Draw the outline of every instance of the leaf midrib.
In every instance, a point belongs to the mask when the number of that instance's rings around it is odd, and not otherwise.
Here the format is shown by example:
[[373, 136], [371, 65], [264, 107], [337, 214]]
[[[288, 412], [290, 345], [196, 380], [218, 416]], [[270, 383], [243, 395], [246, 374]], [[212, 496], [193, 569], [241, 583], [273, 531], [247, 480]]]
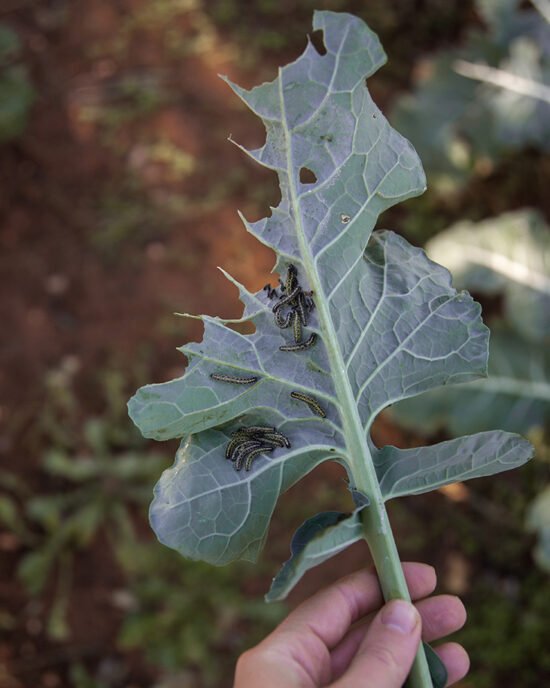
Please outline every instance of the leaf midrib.
[[[376, 474], [352, 390], [347, 374], [343, 356], [337, 339], [329, 309], [325, 299], [321, 298], [324, 294], [303, 226], [293, 162], [292, 136], [288, 124], [283, 89], [283, 71], [280, 67], [278, 73], [279, 102], [281, 117], [281, 124], [284, 136], [288, 179], [288, 188], [303, 265], [314, 293], [317, 295], [316, 306], [319, 316], [319, 323], [327, 353], [337, 396], [341, 422], [343, 427], [344, 440], [348, 449], [349, 466], [356, 486], [374, 503], [383, 505], [383, 499], [379, 488]], [[379, 525], [386, 533], [388, 524], [383, 522]], [[381, 514], [385, 513], [382, 508]]]

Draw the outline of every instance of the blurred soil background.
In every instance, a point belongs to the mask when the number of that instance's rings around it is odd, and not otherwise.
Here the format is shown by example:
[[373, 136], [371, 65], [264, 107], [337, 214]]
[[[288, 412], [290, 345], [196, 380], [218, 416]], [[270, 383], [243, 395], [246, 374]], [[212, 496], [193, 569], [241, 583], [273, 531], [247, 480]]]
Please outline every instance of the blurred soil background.
[[[263, 128], [216, 75], [223, 74], [248, 87], [274, 77], [276, 67], [295, 58], [304, 47], [314, 8], [356, 12], [379, 34], [390, 63], [368, 82], [375, 101], [385, 111], [410, 88], [425, 57], [461, 44], [468, 32], [487, 30], [478, 6], [466, 0], [302, 0], [2, 0], [0, 4], [0, 68], [13, 71], [0, 85], [0, 318], [0, 688], [100, 688], [177, 687], [218, 688], [231, 686], [234, 663], [241, 652], [264, 635], [289, 608], [321, 586], [369, 562], [367, 547], [357, 546], [308, 574], [286, 604], [265, 605], [262, 597], [279, 565], [287, 558], [291, 534], [305, 518], [322, 509], [350, 507], [341, 470], [327, 464], [290, 491], [279, 503], [267, 547], [258, 565], [237, 564], [221, 569], [186, 561], [156, 543], [147, 523], [147, 506], [160, 471], [171, 464], [176, 445], [145, 443], [126, 417], [125, 401], [139, 385], [180, 375], [186, 362], [175, 348], [202, 335], [197, 323], [173, 316], [174, 311], [239, 317], [241, 310], [236, 293], [215, 267], [222, 266], [253, 290], [269, 281], [274, 256], [243, 230], [236, 211], [257, 220], [279, 201], [275, 176], [255, 166], [227, 141], [228, 135], [249, 148], [262, 144]], [[528, 505], [548, 480], [548, 450], [539, 427], [537, 460], [520, 470], [389, 505], [402, 557], [426, 561], [437, 567], [441, 590], [461, 595], [471, 615], [467, 628], [457, 636], [472, 655], [473, 668], [462, 688], [537, 687], [550, 677], [550, 599], [547, 574], [532, 559], [535, 537], [524, 528]], [[458, 219], [478, 220], [523, 207], [537, 208], [548, 221], [550, 214], [550, 163], [540, 147], [528, 145], [500, 157], [496, 163], [482, 161], [463, 184], [427, 194], [385, 213], [380, 226], [394, 228], [418, 246]], [[375, 428], [375, 442], [409, 447], [425, 440], [383, 414]], [[484, 297], [485, 313], [500, 312], [499, 297]], [[431, 440], [447, 438], [441, 430]]]

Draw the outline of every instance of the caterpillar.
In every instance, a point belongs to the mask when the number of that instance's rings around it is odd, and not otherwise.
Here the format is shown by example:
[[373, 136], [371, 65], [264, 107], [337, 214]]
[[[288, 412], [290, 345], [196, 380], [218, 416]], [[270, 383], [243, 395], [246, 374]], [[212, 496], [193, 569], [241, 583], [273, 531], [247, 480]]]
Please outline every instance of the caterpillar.
[[247, 454], [251, 451], [257, 449], [262, 448], [263, 444], [257, 440], [249, 440], [240, 444], [236, 450], [235, 450], [230, 458], [232, 461], [237, 462], [241, 459], [242, 456]]
[[[302, 325], [307, 327], [308, 321], [308, 309], [307, 304], [305, 296], [301, 294], [297, 304], [297, 310], [295, 311], [299, 318]], [[297, 338], [296, 341], [300, 341]]]
[[299, 297], [297, 301], [297, 308], [303, 325], [307, 327], [308, 319], [308, 314], [314, 309], [315, 305], [313, 300], [311, 297], [313, 292], [302, 292]]
[[245, 470], [249, 471], [255, 458], [261, 454], [267, 452], [271, 452], [275, 449], [271, 447], [260, 447], [249, 452], [246, 456], [243, 453], [235, 463], [235, 469], [239, 471], [242, 467], [244, 460], [245, 462]]
[[253, 384], [257, 382], [259, 378], [254, 376], [242, 378], [223, 374], [214, 373], [209, 375], [213, 380], [235, 384], [244, 385]]
[[284, 345], [279, 347], [280, 351], [287, 352], [295, 352], [305, 350], [311, 347], [314, 343], [317, 337], [316, 333], [312, 333], [308, 339], [303, 342], [289, 345]]
[[271, 283], [266, 283], [268, 284], [264, 285], [263, 290], [266, 291], [268, 299], [272, 299], [279, 296], [276, 288], [271, 287]]
[[326, 413], [315, 399], [307, 395], [300, 392], [293, 391], [289, 394], [293, 398], [301, 401], [307, 404], [311, 410], [322, 418], [326, 418]]
[[302, 338], [302, 321], [297, 311], [292, 311], [292, 319], [294, 339], [296, 343], [300, 343]]
[[241, 433], [245, 433], [246, 435], [250, 435], [260, 433], [260, 434], [267, 433], [275, 433], [277, 432], [274, 427], [266, 426], [249, 426], [247, 427], [243, 427], [239, 428], [237, 432]]
[[262, 439], [263, 442], [272, 443], [282, 447], [290, 448], [291, 446], [290, 442], [287, 437], [280, 433], [276, 432], [274, 433], [270, 433], [263, 436]]
[[234, 452], [237, 447], [244, 441], [248, 440], [249, 436], [243, 433], [237, 432], [238, 433], [233, 433], [232, 438], [229, 442], [226, 448], [225, 457], [226, 459], [230, 459]]
[[287, 274], [284, 286], [284, 290], [287, 294], [291, 293], [296, 286], [298, 286], [297, 281], [297, 269], [293, 264], [289, 264], [287, 270]]
[[273, 313], [275, 313], [283, 306], [290, 303], [295, 300], [298, 295], [302, 290], [300, 286], [296, 286], [292, 291], [282, 298], [274, 305], [272, 309]]
[[285, 329], [289, 327], [292, 321], [293, 316], [295, 311], [291, 311], [285, 316], [282, 315], [278, 309], [275, 313], [275, 322], [278, 327], [282, 329]]
[[[254, 442], [263, 442], [263, 436], [258, 438], [259, 432], [247, 432], [248, 428], [241, 428], [232, 434], [226, 449], [225, 455], [228, 460], [234, 454], [243, 443]], [[277, 434], [274, 428], [263, 428], [266, 432], [266, 436], [271, 436], [273, 430]]]

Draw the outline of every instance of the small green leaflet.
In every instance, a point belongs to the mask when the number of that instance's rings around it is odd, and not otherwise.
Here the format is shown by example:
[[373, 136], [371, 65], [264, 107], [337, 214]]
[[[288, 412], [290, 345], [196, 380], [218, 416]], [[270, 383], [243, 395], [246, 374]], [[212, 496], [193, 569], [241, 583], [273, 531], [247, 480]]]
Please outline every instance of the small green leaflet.
[[424, 642], [423, 645], [427, 660], [433, 684], [433, 688], [446, 688], [448, 678], [448, 674], [445, 666], [437, 654], [428, 643]]
[[[174, 465], [161, 476], [150, 511], [151, 524], [160, 540], [185, 556], [221, 565], [239, 558], [255, 560], [264, 543], [277, 497], [323, 461], [336, 460], [346, 468], [351, 486], [365, 495], [356, 508], [379, 509], [386, 498], [426, 491], [455, 480], [483, 476], [520, 465], [531, 457], [531, 446], [524, 439], [502, 432], [485, 433], [424, 449], [375, 448], [370, 439], [370, 429], [377, 414], [388, 405], [439, 386], [474, 380], [486, 375], [488, 331], [481, 321], [479, 305], [466, 293], [453, 289], [448, 272], [392, 231], [372, 231], [381, 212], [395, 204], [423, 192], [426, 180], [418, 156], [409, 142], [392, 129], [370, 97], [365, 82], [387, 59], [375, 34], [357, 17], [331, 12], [315, 12], [313, 29], [322, 31], [327, 54], [320, 55], [310, 42], [299, 59], [281, 69], [275, 80], [248, 91], [229, 84], [266, 126], [266, 142], [260, 149], [246, 152], [255, 160], [278, 174], [282, 200], [268, 218], [244, 226], [277, 254], [276, 270], [284, 277], [290, 263], [296, 266], [300, 284], [316, 302], [303, 336], [317, 335], [313, 347], [292, 353], [279, 348], [293, 342], [292, 329], [279, 328], [267, 292], [252, 293], [228, 275], [244, 305], [243, 321], [252, 321], [256, 332], [246, 336], [230, 328], [231, 321], [203, 315], [204, 340], [181, 347], [189, 363], [183, 378], [141, 388], [129, 403], [130, 416], [146, 436], [159, 440], [181, 438]], [[343, 517], [320, 515], [299, 536], [295, 554], [301, 561], [288, 564], [274, 584], [277, 598], [284, 596], [309, 567], [341, 550], [357, 535], [356, 522]], [[256, 459], [250, 471], [236, 471], [224, 452], [233, 431], [250, 425], [273, 426], [292, 444]], [[234, 385], [210, 379], [212, 374], [259, 379], [254, 384]], [[290, 394], [296, 391], [317, 401], [326, 413], [325, 419]], [[302, 169], [314, 172], [315, 183], [300, 182]]]
[[274, 580], [270, 590], [266, 596], [266, 601], [270, 602], [285, 598], [288, 593], [300, 579], [306, 571], [322, 563], [328, 559], [364, 537], [360, 516], [363, 507], [359, 507], [351, 514], [346, 514], [334, 511], [320, 513], [304, 522], [296, 532], [291, 543], [291, 557], [283, 566]]

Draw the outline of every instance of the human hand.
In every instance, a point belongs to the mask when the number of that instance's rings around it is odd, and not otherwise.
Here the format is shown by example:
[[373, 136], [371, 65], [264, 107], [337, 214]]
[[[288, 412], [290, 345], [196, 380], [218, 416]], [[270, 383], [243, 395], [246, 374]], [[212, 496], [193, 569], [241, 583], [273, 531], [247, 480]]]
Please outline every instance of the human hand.
[[[297, 607], [276, 629], [259, 644], [242, 655], [237, 664], [234, 688], [372, 688], [401, 688], [409, 672], [421, 638], [429, 643], [461, 628], [467, 618], [464, 606], [456, 596], [444, 595], [427, 598], [436, 588], [436, 576], [433, 567], [418, 563], [404, 563], [403, 568], [412, 599], [419, 600], [415, 605], [399, 600], [392, 601], [381, 608], [383, 601], [376, 574], [362, 570], [342, 579], [316, 594]], [[446, 643], [435, 649], [448, 671], [448, 686], [466, 676], [470, 659], [464, 649], [456, 643]]]

